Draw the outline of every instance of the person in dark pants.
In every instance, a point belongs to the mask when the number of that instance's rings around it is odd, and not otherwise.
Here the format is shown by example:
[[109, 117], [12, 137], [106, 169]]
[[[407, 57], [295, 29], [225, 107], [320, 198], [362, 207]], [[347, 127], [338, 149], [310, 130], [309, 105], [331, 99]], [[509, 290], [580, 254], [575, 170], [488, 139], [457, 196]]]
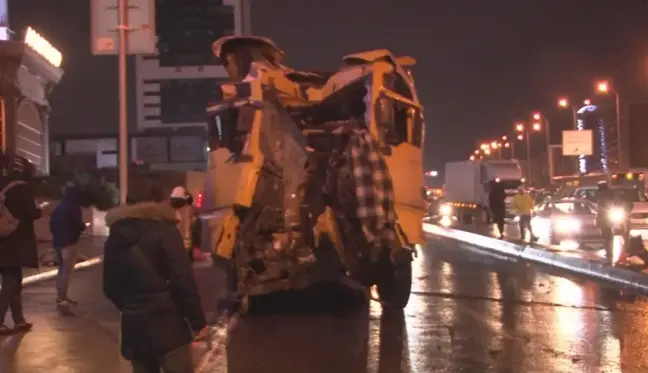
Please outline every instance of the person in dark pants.
[[493, 182], [491, 185], [489, 195], [488, 197], [490, 213], [493, 220], [497, 227], [499, 234], [499, 238], [504, 238], [504, 234], [505, 216], [506, 212], [505, 203], [506, 194], [503, 188], [499, 183]]
[[134, 373], [159, 373], [160, 369], [166, 373], [193, 373], [191, 346], [192, 339], [200, 340], [208, 337], [209, 332], [201, 305], [191, 263], [184, 249], [182, 237], [176, 227], [178, 214], [168, 201], [160, 202], [142, 202], [109, 210], [106, 216], [106, 223], [111, 229], [105, 245], [103, 283], [104, 294], [121, 311], [121, 354], [132, 363]]
[[512, 203], [513, 209], [517, 214], [519, 221], [519, 227], [521, 240], [525, 239], [527, 229], [529, 232], [530, 241], [537, 241], [537, 237], [534, 235], [531, 224], [532, 216], [534, 209], [534, 202], [531, 196], [527, 193], [523, 187], [520, 187], [517, 194], [513, 197]]
[[81, 234], [85, 229], [85, 225], [82, 215], [82, 209], [90, 205], [89, 201], [83, 194], [80, 188], [75, 185], [69, 185], [66, 189], [63, 199], [57, 206], [51, 214], [50, 227], [50, 231], [52, 235], [52, 244], [55, 251], [58, 265], [58, 271], [56, 281], [57, 297], [56, 302], [57, 306], [68, 306], [75, 305], [78, 303], [68, 298], [68, 290], [71, 274], [73, 273], [79, 253], [79, 242]]
[[[2, 277], [2, 285], [0, 292], [0, 334], [8, 334], [32, 330], [33, 324], [27, 322], [23, 313], [22, 300], [22, 282], [23, 278], [22, 267], [38, 268], [38, 256], [36, 239], [34, 229], [34, 221], [41, 217], [41, 210], [36, 206], [34, 194], [30, 183], [35, 175], [35, 168], [31, 163], [22, 157], [12, 156], [3, 156], [2, 180], [0, 182], [0, 188], [5, 190], [5, 206], [9, 211], [20, 223], [11, 234], [0, 238], [0, 273]], [[4, 324], [5, 316], [10, 308], [14, 324], [11, 328]]]
[[608, 214], [611, 209], [614, 205], [614, 196], [607, 183], [608, 182], [599, 182], [597, 186], [596, 198], [597, 202], [597, 224], [601, 232], [606, 253], [606, 257], [609, 263], [613, 265], [613, 240], [614, 236], [611, 222], [610, 222]]

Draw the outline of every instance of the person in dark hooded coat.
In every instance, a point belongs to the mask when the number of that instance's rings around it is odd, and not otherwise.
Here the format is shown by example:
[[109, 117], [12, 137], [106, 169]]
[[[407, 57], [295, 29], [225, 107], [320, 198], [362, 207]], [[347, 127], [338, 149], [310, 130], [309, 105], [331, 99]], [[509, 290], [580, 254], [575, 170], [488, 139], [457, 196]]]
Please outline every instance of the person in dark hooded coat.
[[493, 220], [497, 227], [500, 239], [504, 238], [505, 219], [506, 213], [506, 209], [505, 202], [506, 196], [504, 188], [500, 184], [495, 182], [491, 182], [490, 191], [488, 197], [489, 207]]
[[[7, 236], [0, 238], [0, 273], [2, 277], [2, 286], [0, 290], [0, 334], [29, 331], [33, 325], [27, 322], [23, 313], [21, 292], [22, 294], [23, 267], [38, 268], [39, 263], [36, 238], [34, 230], [34, 221], [42, 216], [41, 210], [36, 206], [34, 194], [31, 183], [35, 175], [35, 168], [29, 161], [21, 157], [2, 155], [2, 176], [0, 180], [0, 190], [9, 187], [5, 192], [5, 206], [9, 211], [19, 222], [17, 229]], [[5, 315], [10, 308], [14, 325], [11, 329], [4, 324]]]
[[104, 293], [121, 312], [121, 352], [125, 359], [132, 361], [134, 373], [158, 373], [160, 369], [166, 373], [184, 373], [193, 372], [191, 349], [192, 331], [198, 339], [207, 338], [208, 330], [193, 274], [192, 264], [184, 249], [183, 240], [177, 228], [176, 212], [169, 202], [145, 202], [122, 206], [109, 210], [106, 216], [106, 223], [111, 229], [105, 245], [103, 283]]

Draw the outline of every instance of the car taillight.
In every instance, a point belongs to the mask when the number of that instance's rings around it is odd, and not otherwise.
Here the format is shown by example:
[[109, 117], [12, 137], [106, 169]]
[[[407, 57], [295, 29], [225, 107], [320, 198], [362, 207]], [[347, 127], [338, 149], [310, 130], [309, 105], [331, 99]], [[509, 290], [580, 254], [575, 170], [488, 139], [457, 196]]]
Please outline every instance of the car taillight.
[[204, 195], [202, 192], [199, 192], [197, 195], [197, 197], [195, 203], [196, 207], [201, 208], [203, 203]]

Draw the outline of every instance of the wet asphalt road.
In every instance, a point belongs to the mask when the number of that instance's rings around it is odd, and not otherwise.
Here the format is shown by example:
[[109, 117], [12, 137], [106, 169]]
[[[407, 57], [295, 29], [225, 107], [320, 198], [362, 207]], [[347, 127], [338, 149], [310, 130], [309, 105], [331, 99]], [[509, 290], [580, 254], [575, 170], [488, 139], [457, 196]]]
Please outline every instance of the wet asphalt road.
[[[594, 283], [541, 272], [525, 264], [515, 263], [484, 255], [450, 241], [433, 240], [422, 251], [414, 264], [414, 293], [404, 315], [386, 313], [373, 301], [365, 308], [357, 294], [328, 288], [260, 300], [254, 304], [253, 314], [240, 319], [234, 328], [227, 349], [222, 348], [202, 367], [204, 372], [253, 373], [314, 373], [347, 372], [351, 373], [446, 372], [648, 372], [648, 358], [645, 347], [648, 342], [648, 307], [642, 299], [621, 298], [618, 291], [602, 289]], [[100, 294], [101, 269], [97, 267], [76, 273], [70, 294], [81, 303], [73, 315], [60, 315], [53, 306], [54, 294], [52, 281], [25, 288], [26, 313], [35, 326], [34, 331], [25, 335], [0, 338], [0, 372], [50, 373], [113, 373], [130, 372], [128, 364], [119, 357], [117, 312]], [[202, 268], [197, 270], [207, 311], [214, 310], [215, 279], [210, 269]], [[322, 312], [315, 312], [322, 304], [334, 304]]]

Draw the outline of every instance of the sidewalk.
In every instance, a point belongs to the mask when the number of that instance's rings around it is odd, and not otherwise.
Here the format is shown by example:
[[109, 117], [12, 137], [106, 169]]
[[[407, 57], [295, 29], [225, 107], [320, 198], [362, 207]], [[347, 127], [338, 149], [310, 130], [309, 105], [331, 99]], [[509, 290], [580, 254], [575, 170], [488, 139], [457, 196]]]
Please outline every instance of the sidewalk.
[[[119, 311], [103, 296], [101, 283], [102, 271], [101, 264], [75, 273], [70, 288], [70, 296], [80, 304], [73, 309], [73, 313], [63, 314], [55, 308], [55, 292], [53, 280], [44, 281], [24, 288], [23, 295], [25, 314], [29, 321], [35, 324], [33, 331], [24, 335], [0, 337], [0, 373], [50, 373], [54, 372], [105, 373], [131, 373], [132, 369], [129, 363], [121, 358], [119, 347]], [[213, 318], [215, 310], [218, 281], [211, 268], [195, 268], [195, 273], [207, 318]], [[197, 361], [205, 351], [205, 344], [194, 344]], [[208, 371], [216, 373], [221, 369]], [[11, 323], [9, 315], [6, 322]]]

